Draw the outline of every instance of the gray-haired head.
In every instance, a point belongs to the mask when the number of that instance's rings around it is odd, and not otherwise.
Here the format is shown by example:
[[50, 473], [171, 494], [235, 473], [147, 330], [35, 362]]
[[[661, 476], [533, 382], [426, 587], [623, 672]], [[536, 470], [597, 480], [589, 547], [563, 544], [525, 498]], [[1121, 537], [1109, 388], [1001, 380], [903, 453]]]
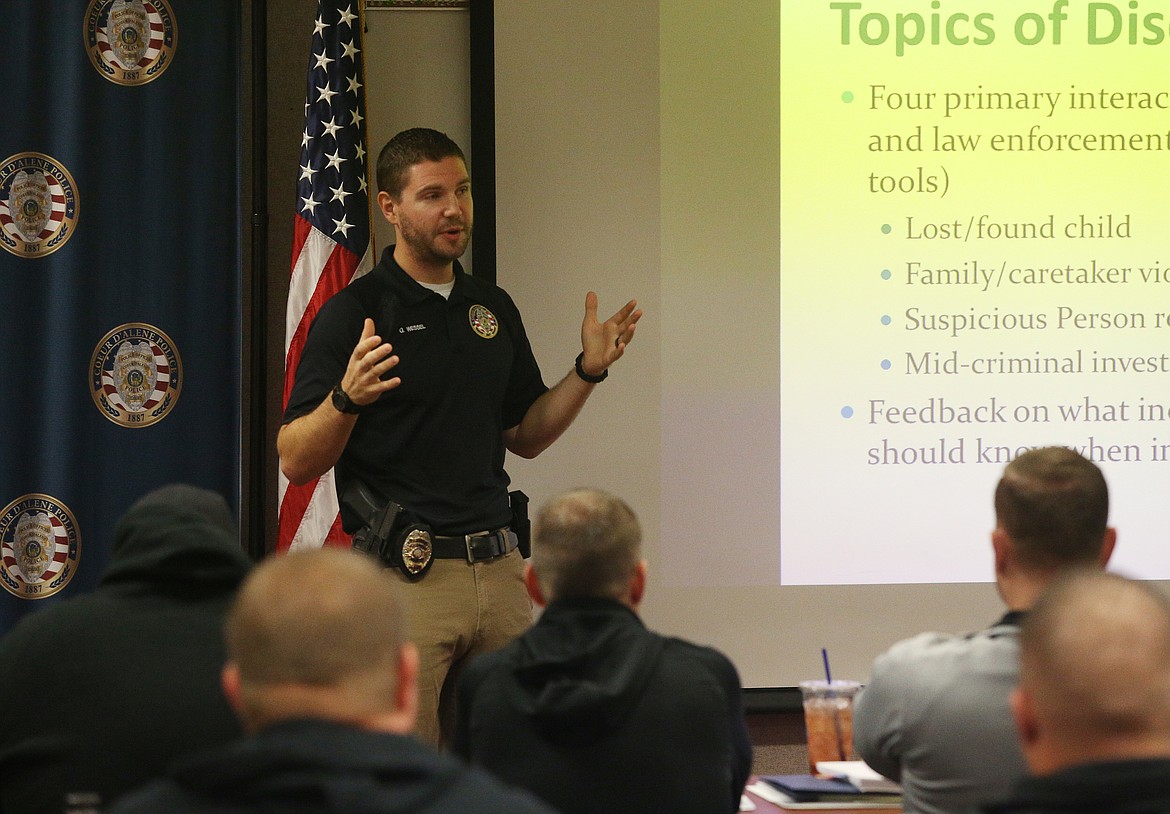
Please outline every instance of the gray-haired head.
[[636, 515], [625, 502], [613, 495], [597, 489], [576, 489], [557, 496], [542, 507], [535, 519], [532, 566], [543, 592], [550, 600], [577, 597], [594, 597], [623, 599], [641, 558], [641, 529]]

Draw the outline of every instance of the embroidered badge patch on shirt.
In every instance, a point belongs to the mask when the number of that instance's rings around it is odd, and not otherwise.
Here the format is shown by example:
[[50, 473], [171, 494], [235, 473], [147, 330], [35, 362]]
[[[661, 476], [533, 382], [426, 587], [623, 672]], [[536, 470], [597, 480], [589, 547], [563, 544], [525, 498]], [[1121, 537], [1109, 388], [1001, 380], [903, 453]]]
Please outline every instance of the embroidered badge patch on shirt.
[[482, 305], [476, 304], [469, 309], [469, 320], [472, 328], [481, 338], [490, 339], [497, 335], [499, 328], [499, 324], [495, 315], [488, 309]]

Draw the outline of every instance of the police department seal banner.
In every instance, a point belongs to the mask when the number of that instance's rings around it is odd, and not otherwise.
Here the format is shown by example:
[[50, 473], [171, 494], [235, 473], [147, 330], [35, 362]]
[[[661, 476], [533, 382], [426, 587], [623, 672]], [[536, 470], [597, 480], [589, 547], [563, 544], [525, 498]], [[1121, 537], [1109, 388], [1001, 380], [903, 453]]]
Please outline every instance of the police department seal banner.
[[0, 514], [0, 579], [8, 592], [23, 599], [38, 599], [50, 596], [62, 590], [76, 573], [81, 549], [81, 538], [75, 517], [64, 503], [46, 494], [26, 494], [8, 504]]
[[78, 213], [78, 202], [74, 180], [65, 167], [48, 155], [36, 152], [23, 152], [8, 157], [0, 167], [0, 240], [7, 251], [20, 257], [37, 258], [50, 254], [63, 246], [75, 232]]
[[90, 361], [90, 388], [95, 403], [104, 416], [111, 421], [125, 427], [144, 427], [158, 422], [173, 410], [180, 393], [182, 382], [182, 366], [178, 352], [170, 338], [156, 327], [143, 323], [127, 323], [112, 330], [98, 344]]
[[478, 304], [471, 306], [469, 312], [470, 325], [477, 335], [485, 339], [491, 339], [498, 333], [499, 327], [498, 321], [494, 314], [484, 306]]
[[112, 82], [122, 85], [142, 85], [159, 77], [172, 62], [177, 44], [177, 29], [172, 11], [166, 0], [91, 0], [85, 16], [84, 33], [87, 52], [95, 69]]

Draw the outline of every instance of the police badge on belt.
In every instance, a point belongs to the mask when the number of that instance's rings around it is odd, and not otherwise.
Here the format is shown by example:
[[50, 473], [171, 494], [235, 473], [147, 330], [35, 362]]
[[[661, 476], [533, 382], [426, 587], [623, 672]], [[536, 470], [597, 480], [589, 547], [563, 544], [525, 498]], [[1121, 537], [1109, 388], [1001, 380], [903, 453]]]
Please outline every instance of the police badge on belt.
[[390, 500], [381, 505], [361, 484], [354, 483], [347, 489], [343, 501], [361, 517], [367, 521], [353, 536], [353, 549], [377, 558], [387, 565], [399, 568], [409, 579], [418, 580], [425, 574], [433, 562], [433, 535], [429, 526], [396, 502]]

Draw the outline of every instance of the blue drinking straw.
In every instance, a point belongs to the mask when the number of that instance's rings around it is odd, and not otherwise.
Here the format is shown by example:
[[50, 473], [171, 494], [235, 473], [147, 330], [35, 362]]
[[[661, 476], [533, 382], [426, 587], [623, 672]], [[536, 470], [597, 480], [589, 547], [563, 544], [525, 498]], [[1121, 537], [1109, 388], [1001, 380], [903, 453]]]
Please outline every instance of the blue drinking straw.
[[835, 733], [838, 750], [839, 759], [845, 762], [848, 758], [845, 752], [845, 747], [840, 718], [839, 710], [835, 702], [835, 693], [832, 682], [830, 666], [826, 648], [821, 648], [822, 656], [828, 689], [828, 698], [835, 703], [832, 704], [832, 713]]

